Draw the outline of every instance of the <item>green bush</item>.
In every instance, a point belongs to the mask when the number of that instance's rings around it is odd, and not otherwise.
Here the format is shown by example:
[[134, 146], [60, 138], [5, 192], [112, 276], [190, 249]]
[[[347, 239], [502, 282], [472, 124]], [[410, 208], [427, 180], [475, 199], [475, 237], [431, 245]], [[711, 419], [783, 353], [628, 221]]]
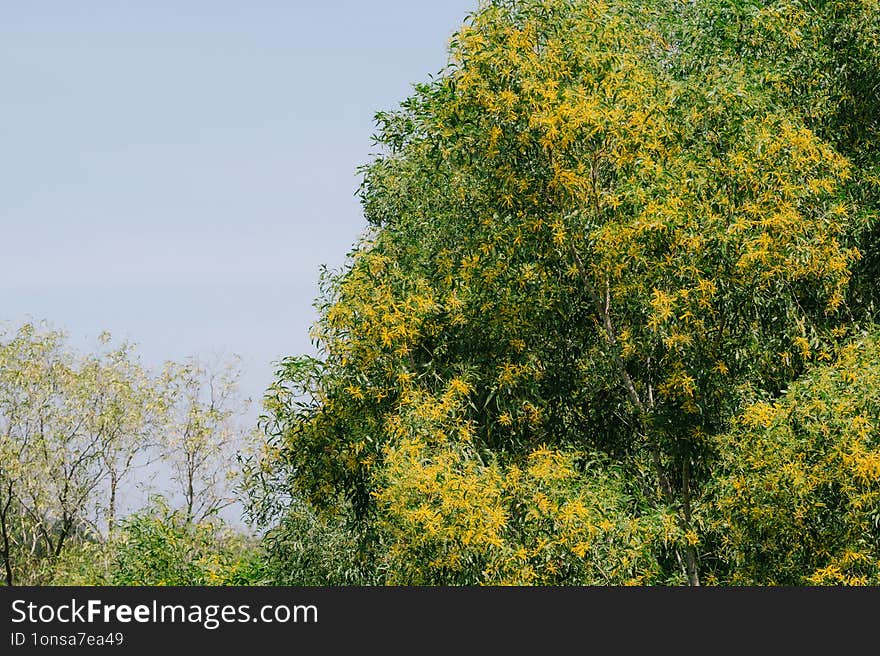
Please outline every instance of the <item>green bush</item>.
[[222, 524], [209, 522], [194, 524], [186, 521], [181, 512], [170, 510], [160, 499], [151, 507], [135, 514], [123, 521], [119, 535], [113, 540], [109, 577], [109, 583], [113, 585], [152, 586], [200, 586], [248, 584], [253, 570], [254, 549], [244, 537], [226, 530]]

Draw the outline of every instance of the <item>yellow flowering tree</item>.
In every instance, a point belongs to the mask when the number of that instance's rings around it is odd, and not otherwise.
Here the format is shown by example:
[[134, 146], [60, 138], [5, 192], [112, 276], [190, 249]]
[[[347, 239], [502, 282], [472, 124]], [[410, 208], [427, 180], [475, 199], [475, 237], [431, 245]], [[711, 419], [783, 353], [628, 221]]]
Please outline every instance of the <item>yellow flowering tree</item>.
[[[378, 114], [381, 155], [363, 169], [362, 201], [370, 228], [341, 272], [326, 275], [314, 335], [321, 359], [287, 359], [266, 399], [269, 441], [260, 469], [265, 480], [284, 472], [280, 489], [318, 508], [331, 509], [344, 496], [388, 563], [387, 578], [394, 581], [683, 581], [700, 584], [700, 561], [713, 562], [700, 520], [718, 452], [715, 440], [753, 393], [778, 394], [812, 362], [830, 359], [836, 341], [851, 331], [850, 280], [862, 254], [856, 246], [870, 220], [870, 208], [853, 197], [866, 183], [866, 171], [767, 82], [760, 47], [742, 48], [730, 34], [700, 28], [721, 4], [699, 4], [677, 13], [661, 1], [498, 0], [484, 3], [452, 39], [448, 69], [432, 83], [420, 85], [398, 111]], [[531, 475], [537, 458], [562, 458], [560, 482]], [[562, 522], [555, 513], [581, 508], [585, 515]], [[567, 555], [539, 566], [533, 561], [556, 550]], [[725, 56], [703, 57], [712, 43], [720, 43]], [[584, 538], [611, 522], [604, 539]], [[545, 525], [546, 545], [528, 531]], [[613, 563], [614, 576], [597, 568], [602, 560]], [[586, 468], [595, 453], [605, 465]], [[533, 514], [511, 511], [525, 503]]]

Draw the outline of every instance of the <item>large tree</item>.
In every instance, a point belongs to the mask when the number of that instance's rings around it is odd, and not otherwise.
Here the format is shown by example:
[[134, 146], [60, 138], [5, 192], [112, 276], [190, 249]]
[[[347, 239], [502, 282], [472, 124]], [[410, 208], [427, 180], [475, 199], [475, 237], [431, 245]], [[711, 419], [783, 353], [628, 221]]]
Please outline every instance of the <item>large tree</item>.
[[[674, 525], [651, 533], [654, 546], [630, 550], [615, 539], [591, 557], [620, 564], [610, 580], [700, 582], [701, 551], [707, 549], [698, 517], [716, 462], [716, 436], [754, 393], [778, 394], [814, 360], [830, 358], [835, 341], [851, 331], [850, 281], [873, 210], [865, 195], [871, 174], [844, 99], [820, 117], [800, 110], [796, 92], [769, 83], [768, 71], [796, 72], [795, 61], [831, 67], [835, 58], [774, 60], [773, 50], [754, 43], [773, 7], [755, 7], [747, 35], [712, 26], [724, 3], [701, 3], [680, 12], [662, 2], [546, 0], [486, 2], [454, 36], [445, 74], [417, 89], [398, 111], [378, 114], [381, 155], [363, 169], [362, 200], [370, 229], [340, 273], [326, 276], [315, 335], [322, 357], [286, 360], [267, 399], [270, 441], [263, 469], [288, 472], [280, 487], [320, 509], [353, 508], [394, 581], [481, 582], [510, 579], [571, 582], [603, 580], [598, 568], [559, 566], [592, 556], [562, 531], [575, 507], [586, 535], [594, 537], [623, 515], [643, 527]], [[576, 476], [547, 495], [545, 480], [532, 476], [526, 493], [499, 482], [530, 468], [536, 458], [564, 463]], [[550, 518], [542, 540], [529, 538], [517, 511], [535, 502]], [[499, 574], [497, 549], [520, 552], [524, 575]], [[491, 541], [477, 559], [461, 564], [475, 533]], [[841, 120], [855, 133], [838, 141], [828, 135]], [[542, 559], [549, 542], [566, 554]]]

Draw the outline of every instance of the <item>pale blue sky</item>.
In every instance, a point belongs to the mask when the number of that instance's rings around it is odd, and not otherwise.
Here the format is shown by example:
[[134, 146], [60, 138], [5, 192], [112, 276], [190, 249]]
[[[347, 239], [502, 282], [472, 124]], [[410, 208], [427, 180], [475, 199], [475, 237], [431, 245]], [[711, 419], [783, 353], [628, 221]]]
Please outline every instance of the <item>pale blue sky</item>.
[[139, 2], [4, 0], [0, 4], [0, 320], [47, 319], [85, 345], [106, 328], [119, 337], [135, 340], [148, 363], [188, 356], [239, 353], [245, 364], [244, 392], [257, 397], [271, 380], [272, 362], [283, 355], [311, 351], [307, 334], [320, 264], [338, 266], [364, 226], [356, 193], [356, 167], [369, 159], [374, 112], [393, 107], [445, 64], [447, 40], [478, 0], [387, 0], [326, 2], [145, 0]]

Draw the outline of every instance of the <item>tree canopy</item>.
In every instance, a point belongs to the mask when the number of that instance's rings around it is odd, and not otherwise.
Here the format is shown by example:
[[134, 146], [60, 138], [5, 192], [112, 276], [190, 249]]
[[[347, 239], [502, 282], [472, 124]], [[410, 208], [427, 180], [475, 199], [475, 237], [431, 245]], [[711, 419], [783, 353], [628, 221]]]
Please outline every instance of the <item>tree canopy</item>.
[[325, 275], [314, 334], [321, 357], [287, 359], [267, 397], [268, 446], [254, 476], [255, 510], [267, 511], [266, 498], [296, 499], [333, 521], [347, 515], [386, 581], [401, 583], [547, 583], [700, 582], [702, 577], [738, 579], [729, 562], [732, 536], [716, 534], [715, 512], [730, 507], [712, 496], [735, 441], [722, 440], [757, 398], [775, 399], [806, 373], [835, 359], [841, 344], [871, 323], [877, 299], [878, 77], [880, 23], [876, 1], [797, 2], [502, 0], [483, 3], [451, 40], [448, 67], [395, 110], [377, 115], [380, 152], [363, 170], [362, 201], [369, 228], [341, 271]]

